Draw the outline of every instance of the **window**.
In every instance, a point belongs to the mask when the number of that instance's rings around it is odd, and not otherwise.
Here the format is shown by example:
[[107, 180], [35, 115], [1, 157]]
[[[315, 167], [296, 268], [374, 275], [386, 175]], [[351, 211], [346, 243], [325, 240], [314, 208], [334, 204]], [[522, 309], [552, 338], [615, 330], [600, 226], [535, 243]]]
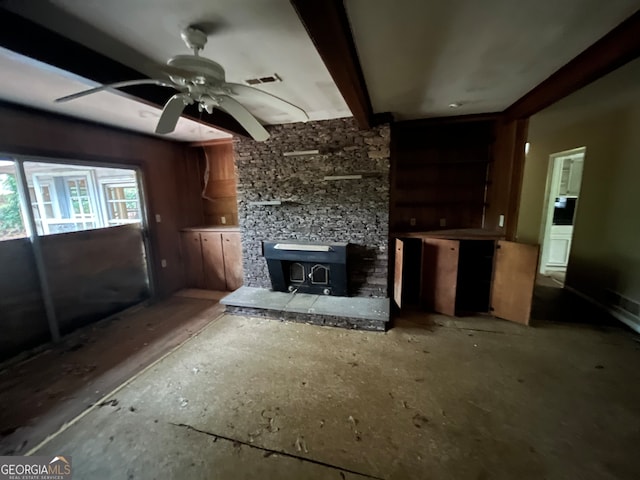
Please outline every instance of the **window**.
[[33, 162], [25, 161], [24, 164], [31, 204], [38, 233], [44, 235], [77, 231], [142, 222], [142, 214], [137, 175], [134, 170], [126, 169], [97, 167], [45, 162]]
[[15, 162], [11, 160], [0, 159], [0, 240], [8, 240], [25, 237], [26, 233], [19, 196]]
[[109, 224], [115, 225], [138, 222], [141, 220], [140, 215], [140, 208], [137, 184], [131, 183], [125, 183], [121, 184], [113, 183], [104, 183], [103, 185], [107, 208], [107, 220]]
[[[31, 160], [9, 157], [0, 157], [0, 240], [6, 240], [28, 236], [25, 228], [32, 220], [26, 221], [26, 213], [33, 217], [33, 224], [38, 235], [47, 235], [109, 227], [128, 224], [142, 223], [143, 217], [138, 175], [135, 170], [127, 169]], [[23, 166], [26, 182], [24, 189], [28, 197], [23, 205], [20, 193], [18, 167]], [[22, 210], [31, 207], [31, 212]]]

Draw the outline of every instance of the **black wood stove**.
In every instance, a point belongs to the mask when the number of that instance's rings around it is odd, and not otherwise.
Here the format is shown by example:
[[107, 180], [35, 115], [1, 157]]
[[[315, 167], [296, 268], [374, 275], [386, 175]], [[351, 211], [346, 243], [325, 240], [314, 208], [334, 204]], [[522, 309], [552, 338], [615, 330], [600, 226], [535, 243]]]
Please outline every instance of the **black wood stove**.
[[347, 285], [347, 249], [348, 243], [337, 243], [315, 244], [285, 241], [263, 241], [263, 254], [266, 259], [273, 290], [277, 291], [307, 293], [326, 295], [343, 296], [348, 296]]

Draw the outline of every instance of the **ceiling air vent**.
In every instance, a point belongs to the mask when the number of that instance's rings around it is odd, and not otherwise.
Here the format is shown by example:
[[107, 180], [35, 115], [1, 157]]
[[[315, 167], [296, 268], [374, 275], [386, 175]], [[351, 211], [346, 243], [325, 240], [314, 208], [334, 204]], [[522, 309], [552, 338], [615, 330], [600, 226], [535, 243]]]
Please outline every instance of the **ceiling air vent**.
[[282, 82], [282, 80], [277, 74], [273, 74], [273, 75], [256, 78], [253, 78], [245, 80], [245, 83], [249, 85], [254, 85], [265, 84], [269, 83]]

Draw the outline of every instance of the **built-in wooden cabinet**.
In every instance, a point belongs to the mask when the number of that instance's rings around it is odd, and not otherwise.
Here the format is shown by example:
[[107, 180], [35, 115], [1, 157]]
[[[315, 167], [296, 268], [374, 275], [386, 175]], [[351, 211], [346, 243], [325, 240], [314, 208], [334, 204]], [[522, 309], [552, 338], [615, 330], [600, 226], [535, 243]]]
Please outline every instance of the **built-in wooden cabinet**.
[[449, 315], [466, 314], [477, 312], [490, 313], [497, 317], [525, 324], [529, 322], [539, 254], [539, 246], [505, 241], [499, 236], [476, 231], [468, 232], [463, 231], [418, 233], [395, 239], [394, 301], [401, 308], [408, 303], [418, 304], [428, 310]]
[[240, 234], [237, 228], [230, 227], [226, 228], [203, 227], [186, 229], [181, 232], [183, 256], [185, 268], [185, 275], [187, 287], [222, 291], [226, 290], [230, 291], [235, 290], [242, 285], [242, 262]]
[[205, 186], [202, 197], [203, 205], [204, 220], [207, 225], [214, 225], [218, 226], [238, 224], [238, 216], [236, 178], [233, 143], [229, 140], [203, 147], [207, 162]]

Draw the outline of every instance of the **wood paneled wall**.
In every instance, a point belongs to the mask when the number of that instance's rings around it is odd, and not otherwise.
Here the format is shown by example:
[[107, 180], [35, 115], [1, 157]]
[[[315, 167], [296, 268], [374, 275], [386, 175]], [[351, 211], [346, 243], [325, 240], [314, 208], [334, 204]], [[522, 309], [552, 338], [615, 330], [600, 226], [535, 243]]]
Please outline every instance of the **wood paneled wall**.
[[[528, 127], [528, 119], [511, 120], [501, 117], [495, 123], [495, 142], [493, 150], [493, 161], [490, 165], [489, 172], [490, 182], [487, 189], [487, 204], [485, 212], [485, 229], [499, 229], [504, 231], [507, 239], [511, 240], [515, 238], [520, 197], [524, 169], [525, 149]], [[504, 215], [504, 222], [502, 228], [500, 225], [500, 215]]]
[[488, 167], [492, 159], [492, 149], [494, 138], [494, 117], [475, 117], [469, 120], [445, 119], [399, 122], [392, 126], [392, 145], [391, 202], [390, 216], [392, 231], [420, 231], [444, 228], [481, 228], [483, 219]]
[[[0, 152], [11, 154], [35, 155], [61, 159], [85, 160], [95, 162], [139, 166], [143, 174], [149, 220], [149, 233], [156, 291], [159, 296], [165, 296], [184, 287], [184, 272], [180, 250], [179, 231], [183, 227], [201, 224], [203, 220], [203, 212], [199, 189], [198, 164], [202, 152], [178, 143], [38, 111], [0, 102]], [[161, 259], [166, 260], [166, 268], [161, 267]], [[160, 215], [160, 222], [156, 222], [156, 215]]]
[[0, 335], [0, 361], [20, 352], [25, 348], [33, 347], [50, 339], [49, 329], [41, 296], [40, 287], [30, 241], [24, 238], [0, 242], [0, 327], [2, 331]]
[[202, 147], [208, 163], [208, 180], [203, 193], [204, 225], [238, 225], [237, 185], [237, 178], [234, 160], [233, 142], [227, 141]]

